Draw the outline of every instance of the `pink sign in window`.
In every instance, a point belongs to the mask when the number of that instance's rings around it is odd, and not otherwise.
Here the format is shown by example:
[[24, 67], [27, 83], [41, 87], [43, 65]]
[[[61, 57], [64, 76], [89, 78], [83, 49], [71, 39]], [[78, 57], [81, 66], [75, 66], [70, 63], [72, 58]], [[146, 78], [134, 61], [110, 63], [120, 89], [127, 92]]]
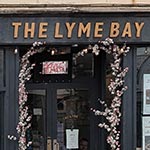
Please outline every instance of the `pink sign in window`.
[[42, 74], [68, 74], [68, 61], [45, 61], [47, 62], [43, 62], [42, 65]]

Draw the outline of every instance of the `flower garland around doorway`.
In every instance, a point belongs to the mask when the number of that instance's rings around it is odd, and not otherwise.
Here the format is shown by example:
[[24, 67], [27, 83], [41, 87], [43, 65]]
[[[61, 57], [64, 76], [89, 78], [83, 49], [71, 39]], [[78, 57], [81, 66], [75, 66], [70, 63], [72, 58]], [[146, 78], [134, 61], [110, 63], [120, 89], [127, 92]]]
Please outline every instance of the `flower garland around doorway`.
[[34, 68], [35, 64], [30, 64], [29, 58], [35, 54], [38, 53], [40, 53], [45, 50], [45, 46], [44, 48], [45, 43], [39, 42], [34, 42], [33, 45], [21, 59], [20, 67], [19, 80], [19, 121], [17, 127], [17, 132], [19, 137], [18, 141], [19, 145], [19, 150], [26, 150], [29, 145], [32, 144], [32, 141], [27, 141], [26, 138], [26, 132], [31, 126], [31, 121], [32, 117], [28, 112], [28, 105], [27, 107], [26, 103], [28, 100], [28, 93], [26, 89], [26, 83], [31, 77], [31, 70]]
[[[121, 66], [121, 56], [126, 55], [126, 54], [129, 50], [129, 48], [125, 45], [121, 48], [113, 43], [113, 40], [109, 38], [103, 41], [99, 41], [98, 43], [93, 46], [89, 44], [88, 48], [82, 50], [81, 52], [77, 53], [76, 57], [83, 56], [87, 53], [92, 51], [95, 55], [99, 55], [100, 51], [104, 51], [107, 53], [112, 55], [115, 61], [111, 64], [112, 74], [115, 78], [110, 80], [110, 84], [108, 88], [110, 92], [114, 97], [112, 100], [110, 107], [103, 101], [99, 102], [105, 106], [105, 110], [103, 112], [92, 108], [91, 110], [97, 115], [104, 116], [108, 122], [108, 124], [106, 123], [101, 123], [100, 122], [99, 127], [104, 128], [108, 131], [109, 134], [107, 138], [107, 142], [109, 143], [112, 150], [119, 150], [120, 148], [119, 140], [120, 136], [120, 132], [117, 127], [119, 125], [121, 114], [120, 110], [121, 104], [121, 97], [124, 92], [127, 88], [125, 85], [123, 88], [124, 81], [123, 77], [124, 78], [128, 70], [128, 68], [122, 69]], [[30, 57], [37, 53], [40, 53], [46, 49], [45, 43], [39, 42], [35, 42], [32, 47], [28, 50], [26, 54], [22, 56], [20, 64], [19, 83], [19, 121], [17, 127], [17, 132], [19, 137], [18, 140], [19, 146], [19, 150], [26, 150], [28, 146], [33, 142], [31, 141], [27, 141], [26, 136], [26, 132], [29, 127], [30, 129], [32, 116], [28, 113], [28, 107], [26, 104], [28, 100], [28, 93], [26, 89], [26, 82], [31, 79], [31, 70], [34, 68], [35, 64], [31, 64], [29, 60]], [[51, 54], [54, 54], [54, 51], [51, 51]]]
[[109, 106], [106, 101], [101, 101], [98, 97], [98, 100], [100, 103], [104, 108], [104, 110], [102, 111], [91, 108], [91, 112], [92, 110], [96, 116], [102, 116], [107, 120], [103, 122], [105, 123], [100, 123], [97, 125], [101, 128], [104, 128], [108, 132], [107, 141], [111, 148], [111, 150], [120, 150], [120, 131], [118, 128], [120, 124], [121, 114], [121, 107], [122, 101], [121, 103], [121, 98], [123, 94], [127, 89], [127, 86], [124, 86], [124, 76], [125, 78], [127, 71], [128, 73], [128, 67], [127, 67], [123, 69], [121, 66], [122, 60], [122, 56], [126, 56], [126, 55], [129, 51], [130, 48], [125, 45], [125, 44], [120, 48], [119, 46], [115, 45], [112, 39], [108, 38], [104, 41], [100, 41], [96, 44], [93, 46], [90, 45], [88, 48], [81, 51], [77, 54], [77, 58], [79, 56], [84, 56], [89, 50], [96, 55], [99, 55], [100, 51], [104, 51], [108, 54], [111, 54], [113, 57], [113, 61], [114, 62], [110, 63], [111, 69], [111, 73], [113, 77], [114, 78], [110, 79], [110, 84], [108, 85], [108, 89], [113, 98], [112, 97], [111, 103]]

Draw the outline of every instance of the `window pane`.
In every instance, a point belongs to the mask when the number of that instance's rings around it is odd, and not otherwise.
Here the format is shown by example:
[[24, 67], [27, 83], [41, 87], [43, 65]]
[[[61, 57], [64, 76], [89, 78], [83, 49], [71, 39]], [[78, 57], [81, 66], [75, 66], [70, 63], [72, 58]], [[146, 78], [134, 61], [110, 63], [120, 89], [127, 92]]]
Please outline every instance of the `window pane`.
[[73, 78], [82, 77], [92, 77], [94, 73], [94, 59], [93, 54], [87, 54], [83, 57], [84, 56], [80, 56], [75, 59], [74, 55], [75, 56], [74, 54], [73, 58], [73, 72], [72, 76]]
[[79, 140], [77, 145], [80, 147], [83, 141], [81, 141], [81, 139], [83, 140], [84, 138], [84, 143], [87, 144], [88, 150], [90, 149], [90, 146], [88, 141], [90, 141], [90, 111], [89, 93], [88, 89], [58, 89], [57, 92], [57, 140], [59, 144], [60, 148], [60, 150], [66, 150], [66, 135], [67, 137], [66, 130], [68, 129], [72, 129], [70, 130], [76, 129], [77, 132], [78, 130], [79, 136]]
[[28, 102], [29, 108], [29, 112], [32, 116], [31, 127], [32, 128], [27, 131], [27, 141], [31, 141], [32, 139], [32, 145], [27, 149], [40, 150], [44, 150], [45, 148], [45, 144], [44, 140], [46, 135], [45, 134], [45, 119], [44, 117], [45, 113], [45, 109], [46, 91], [44, 90], [31, 90], [29, 91], [28, 92], [28, 97], [29, 101]]
[[[137, 57], [137, 133], [137, 148], [142, 148], [144, 146], [146, 150], [146, 145], [150, 144], [146, 142], [150, 141], [146, 139], [150, 139], [150, 134], [146, 134], [145, 131], [146, 131], [144, 126], [142, 124], [144, 120], [145, 122], [145, 111], [145, 107], [150, 107], [149, 100], [149, 92], [148, 94], [150, 88], [149, 83], [148, 83], [150, 79], [150, 47], [139, 47], [141, 48], [137, 48], [136, 55], [137, 53], [136, 59]], [[150, 132], [150, 128], [148, 129], [146, 130]], [[149, 114], [146, 114], [148, 116], [150, 116], [150, 112]], [[146, 99], [146, 97], [147, 98], [147, 102]], [[146, 84], [146, 88], [145, 86]], [[143, 146], [142, 144], [143, 142]], [[147, 97], [146, 96], [147, 94]]]

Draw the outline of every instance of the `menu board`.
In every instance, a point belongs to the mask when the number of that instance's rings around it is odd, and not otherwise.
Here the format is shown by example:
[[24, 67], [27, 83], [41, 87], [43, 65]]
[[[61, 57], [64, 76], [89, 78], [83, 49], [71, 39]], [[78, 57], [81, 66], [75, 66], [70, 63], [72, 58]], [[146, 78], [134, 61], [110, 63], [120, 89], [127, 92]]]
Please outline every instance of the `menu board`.
[[143, 113], [144, 115], [147, 114], [145, 115], [150, 114], [150, 74], [144, 74], [143, 79]]

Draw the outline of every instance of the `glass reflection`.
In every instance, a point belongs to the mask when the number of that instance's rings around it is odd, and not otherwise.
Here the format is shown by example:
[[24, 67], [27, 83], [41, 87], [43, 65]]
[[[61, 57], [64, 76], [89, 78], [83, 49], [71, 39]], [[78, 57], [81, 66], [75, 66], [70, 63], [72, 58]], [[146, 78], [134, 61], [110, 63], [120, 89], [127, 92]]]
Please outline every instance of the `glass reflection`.
[[66, 129], [72, 129], [70, 130], [77, 129], [79, 130], [79, 135], [78, 140], [83, 139], [87, 139], [85, 140], [90, 141], [90, 118], [89, 113], [90, 105], [89, 98], [89, 94], [87, 89], [58, 89], [57, 92], [57, 140], [59, 144], [60, 150], [66, 150]]
[[73, 58], [73, 68], [72, 73], [73, 71], [72, 76], [73, 78], [82, 77], [93, 77], [94, 73], [94, 59], [93, 54], [89, 53], [90, 54], [87, 54], [83, 57], [79, 57], [75, 58], [76, 55], [74, 53]]
[[29, 114], [32, 115], [31, 127], [27, 132], [27, 141], [32, 141], [32, 145], [27, 149], [29, 150], [45, 150], [45, 144], [44, 140], [45, 136], [44, 128], [44, 123], [45, 119], [44, 118], [45, 110], [45, 106], [46, 94], [45, 90], [32, 90], [28, 91], [28, 98]]
[[[136, 111], [137, 115], [136, 113], [137, 117], [136, 119], [137, 123], [136, 121], [137, 129], [137, 148], [142, 149], [142, 142], [143, 144], [145, 143], [141, 141], [145, 138], [145, 141], [146, 139], [146, 137], [144, 137], [144, 133], [142, 133], [142, 128], [145, 129], [142, 126], [142, 117], [144, 116], [143, 109], [144, 104], [143, 95], [144, 94], [143, 90], [144, 86], [143, 81], [144, 83], [143, 77], [144, 79], [144, 74], [150, 74], [150, 66], [149, 68], [150, 60], [150, 47], [139, 47], [138, 49], [137, 47], [136, 55], [136, 59], [137, 65], [136, 63], [137, 75], [137, 102], [136, 100], [137, 104], [137, 109]], [[149, 105], [149, 99], [147, 99], [147, 103], [145, 103]], [[149, 91], [146, 92], [147, 96], [149, 96]], [[146, 140], [145, 142], [146, 144]]]

